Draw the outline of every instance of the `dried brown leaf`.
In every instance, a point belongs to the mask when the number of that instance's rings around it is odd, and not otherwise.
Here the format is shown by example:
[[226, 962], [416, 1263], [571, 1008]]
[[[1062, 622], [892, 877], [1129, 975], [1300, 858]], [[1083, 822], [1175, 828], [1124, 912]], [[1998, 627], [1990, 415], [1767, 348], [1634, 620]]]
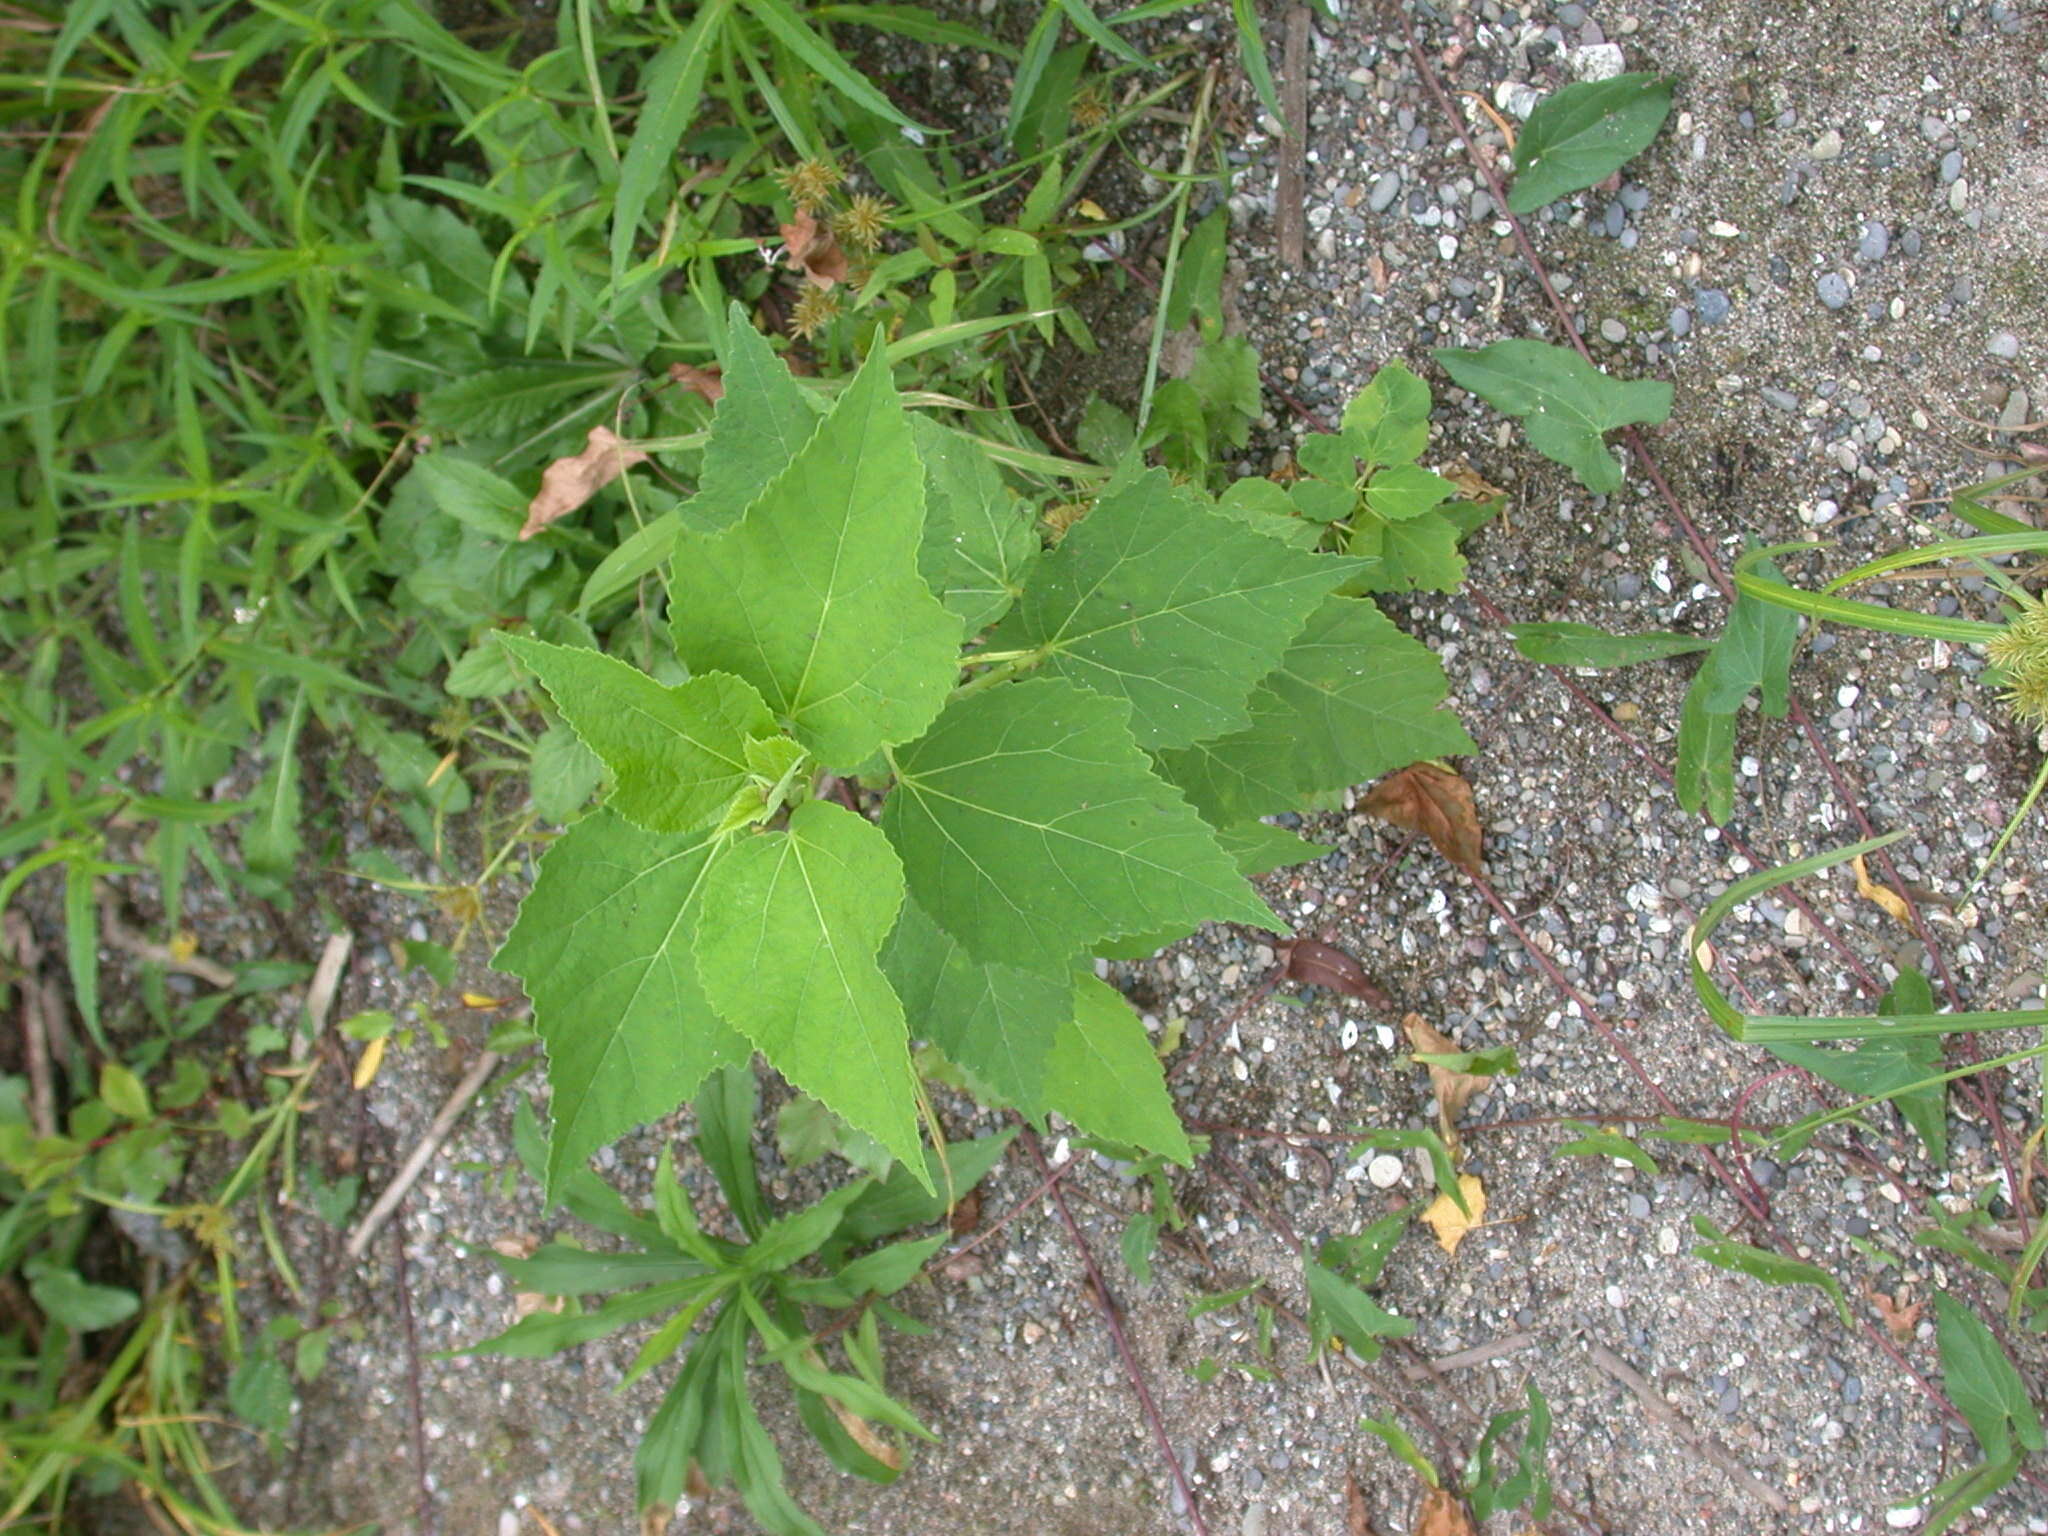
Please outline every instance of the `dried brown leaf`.
[[847, 277], [849, 266], [847, 257], [828, 227], [821, 225], [809, 211], [799, 210], [792, 223], [778, 226], [787, 254], [786, 266], [804, 272], [808, 280], [820, 288], [829, 290]]
[[1392, 998], [1371, 980], [1355, 957], [1333, 945], [1310, 938], [1297, 938], [1286, 946], [1284, 973], [1286, 979], [1306, 985], [1318, 986], [1360, 1000], [1375, 1010], [1391, 1012], [1394, 1006]]
[[1346, 1472], [1346, 1536], [1379, 1536], [1372, 1523], [1363, 1490], [1354, 1473]]
[[1874, 882], [1870, 877], [1864, 857], [1858, 854], [1851, 863], [1855, 874], [1858, 895], [1873, 902], [1902, 924], [1911, 925], [1911, 911], [1905, 899], [1892, 889]]
[[948, 1214], [948, 1227], [954, 1237], [962, 1237], [975, 1230], [980, 1221], [983, 1199], [979, 1187], [968, 1191], [954, 1204]]
[[1454, 772], [1426, 762], [1411, 765], [1380, 781], [1358, 808], [1397, 827], [1425, 835], [1447, 859], [1477, 877], [1483, 874], [1481, 859], [1481, 830], [1470, 785]]
[[701, 368], [679, 362], [670, 365], [669, 375], [672, 381], [688, 391], [699, 394], [707, 402], [716, 405], [724, 395], [721, 370], [716, 366]]
[[580, 453], [553, 461], [543, 472], [541, 489], [529, 505], [526, 521], [519, 533], [520, 540], [528, 540], [557, 520], [580, 507], [629, 468], [647, 460], [648, 454], [634, 447], [603, 425], [592, 426], [587, 433], [585, 447]]
[[1904, 1291], [1896, 1298], [1873, 1288], [1867, 1288], [1865, 1292], [1887, 1330], [1896, 1342], [1905, 1343], [1911, 1339], [1926, 1305], [1924, 1300], [1908, 1304], [1903, 1301]]
[[[1461, 1072], [1432, 1063], [1426, 1064], [1437, 1101], [1446, 1141], [1455, 1145], [1455, 1122], [1471, 1099], [1489, 1086], [1489, 1077]], [[1410, 1013], [1403, 1017], [1403, 1028], [1414, 1051], [1430, 1054], [1459, 1054], [1461, 1047], [1418, 1014]]]
[[1435, 1488], [1426, 1491], [1413, 1524], [1414, 1536], [1479, 1536], [1479, 1531], [1464, 1503], [1454, 1494], [1445, 1489]]
[[1506, 490], [1489, 482], [1466, 461], [1460, 460], [1441, 469], [1440, 473], [1454, 484], [1467, 499], [1476, 502], [1483, 502], [1508, 496]]

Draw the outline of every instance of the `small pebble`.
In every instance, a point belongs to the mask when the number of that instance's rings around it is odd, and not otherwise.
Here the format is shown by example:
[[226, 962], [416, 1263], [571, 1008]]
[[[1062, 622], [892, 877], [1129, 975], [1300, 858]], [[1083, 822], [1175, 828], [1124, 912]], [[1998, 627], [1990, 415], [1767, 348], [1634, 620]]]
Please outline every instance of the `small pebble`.
[[1968, 210], [1970, 186], [1967, 178], [1959, 178], [1949, 186], [1947, 201], [1951, 212], [1961, 214]]
[[1627, 327], [1619, 320], [1608, 318], [1601, 322], [1599, 328], [1601, 336], [1609, 342], [1618, 344], [1626, 341], [1628, 334]]
[[1821, 276], [1816, 285], [1816, 293], [1821, 303], [1830, 310], [1841, 310], [1850, 300], [1850, 287], [1847, 279], [1840, 273], [1831, 272]]
[[1890, 231], [1884, 223], [1872, 220], [1865, 223], [1862, 227], [1857, 247], [1857, 258], [1864, 262], [1875, 262], [1882, 259], [1887, 253], [1890, 245]]
[[1368, 196], [1368, 206], [1373, 213], [1385, 212], [1395, 201], [1399, 195], [1401, 183], [1398, 172], [1390, 170], [1382, 173], [1375, 181]]
[[1810, 157], [1817, 162], [1828, 162], [1838, 159], [1843, 152], [1844, 142], [1840, 132], [1829, 128], [1813, 141], [1809, 149]]
[[2009, 393], [1997, 420], [1998, 429], [2009, 433], [2022, 430], [2030, 420], [2030, 401], [2027, 393], [2023, 388], [2015, 387]]
[[1688, 334], [1692, 325], [1692, 316], [1690, 311], [1681, 305], [1672, 309], [1667, 321], [1670, 334], [1675, 338], [1681, 338]]
[[1705, 325], [1717, 325], [1727, 319], [1732, 307], [1731, 299], [1725, 291], [1708, 288], [1695, 289], [1694, 297], [1700, 322]]
[[1401, 1181], [1404, 1169], [1401, 1159], [1390, 1154], [1382, 1153], [1373, 1157], [1367, 1165], [1367, 1178], [1376, 1188], [1389, 1189]]
[[2012, 361], [2018, 359], [2020, 348], [2019, 339], [2015, 333], [2009, 330], [1999, 330], [1993, 334], [1986, 346], [1987, 354], [1991, 357], [2007, 361]]
[[1938, 166], [1939, 179], [1944, 184], [1953, 184], [1961, 178], [1963, 165], [1963, 158], [1960, 150], [1952, 150], [1942, 156]]

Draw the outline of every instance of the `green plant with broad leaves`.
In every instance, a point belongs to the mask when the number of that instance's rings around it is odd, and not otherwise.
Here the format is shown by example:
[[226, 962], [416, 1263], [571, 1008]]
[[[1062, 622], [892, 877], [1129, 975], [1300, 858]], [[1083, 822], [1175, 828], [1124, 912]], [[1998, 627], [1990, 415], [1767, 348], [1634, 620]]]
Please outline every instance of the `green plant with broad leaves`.
[[[893, 1483], [904, 1463], [897, 1436], [934, 1437], [886, 1388], [881, 1328], [922, 1334], [926, 1327], [888, 1301], [916, 1278], [949, 1235], [904, 1236], [944, 1218], [950, 1200], [933, 1189], [968, 1191], [1002, 1155], [1013, 1132], [949, 1145], [920, 1168], [855, 1179], [796, 1212], [770, 1217], [752, 1155], [757, 1086], [751, 1070], [741, 1065], [712, 1072], [696, 1100], [696, 1149], [714, 1178], [737, 1232], [722, 1237], [705, 1228], [666, 1150], [656, 1171], [652, 1216], [636, 1211], [612, 1188], [581, 1168], [553, 1181], [565, 1209], [587, 1225], [632, 1247], [603, 1253], [556, 1241], [525, 1257], [498, 1261], [521, 1291], [559, 1300], [559, 1310], [540, 1309], [465, 1352], [539, 1359], [660, 1318], [625, 1374], [623, 1387], [683, 1356], [636, 1453], [639, 1508], [673, 1509], [693, 1464], [710, 1484], [737, 1488], [755, 1519], [774, 1536], [823, 1536], [785, 1488], [780, 1455], [754, 1403], [758, 1364], [771, 1363], [785, 1376], [804, 1425], [836, 1467], [879, 1483]], [[542, 1177], [548, 1156], [540, 1128], [522, 1098], [515, 1125], [517, 1151], [531, 1174]], [[824, 1332], [834, 1337], [849, 1369], [836, 1371], [825, 1360]], [[818, 1308], [841, 1315], [821, 1332], [807, 1319]]]
[[1139, 1018], [1094, 972], [1095, 958], [1146, 955], [1210, 920], [1286, 929], [1245, 877], [1314, 856], [1312, 845], [1259, 819], [1419, 759], [1470, 751], [1436, 660], [1364, 599], [1342, 595], [1371, 562], [1302, 547], [1163, 472], [1126, 463], [1052, 550], [1044, 550], [1031, 508], [979, 446], [945, 424], [907, 412], [879, 348], [836, 397], [804, 387], [736, 311], [697, 494], [677, 509], [686, 526], [663, 578], [676, 666], [660, 678], [598, 651], [506, 633], [505, 650], [538, 678], [610, 781], [605, 801], [550, 847], [497, 963], [525, 979], [550, 1059], [550, 1190], [610, 1137], [672, 1111], [713, 1070], [761, 1055], [786, 1078], [917, 1171], [921, 1093], [908, 1044], [926, 1039], [997, 1101], [1036, 1117], [1055, 1110], [1089, 1133], [1186, 1160], [1188, 1148]]

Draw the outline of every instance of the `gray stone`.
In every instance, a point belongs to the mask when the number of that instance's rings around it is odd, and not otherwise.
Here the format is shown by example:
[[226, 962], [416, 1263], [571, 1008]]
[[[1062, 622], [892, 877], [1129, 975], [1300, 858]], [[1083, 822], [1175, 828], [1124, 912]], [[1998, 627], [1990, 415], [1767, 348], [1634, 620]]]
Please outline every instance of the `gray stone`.
[[1626, 211], [1619, 201], [1610, 201], [1605, 210], [1603, 218], [1603, 226], [1607, 235], [1611, 238], [1619, 238], [1626, 224]]
[[1608, 318], [1600, 323], [1599, 330], [1602, 337], [1609, 342], [1618, 344], [1626, 341], [1628, 334], [1627, 327], [1618, 319]]
[[1830, 310], [1839, 310], [1846, 306], [1850, 298], [1850, 286], [1847, 279], [1840, 273], [1831, 272], [1823, 275], [1816, 283], [1816, 292], [1821, 303]]
[[2023, 388], [2015, 387], [2009, 393], [1997, 420], [1998, 429], [2007, 432], [2020, 431], [2030, 420], [2030, 401], [2027, 393]]
[[1993, 334], [1987, 344], [1986, 349], [1988, 356], [2007, 361], [2017, 360], [2020, 350], [2020, 342], [2016, 334], [2009, 330], [1999, 330]]
[[1955, 182], [1962, 176], [1963, 158], [1960, 150], [1951, 150], [1942, 156], [1938, 165], [1939, 178], [1943, 184], [1950, 184]]
[[1695, 289], [1694, 296], [1699, 320], [1705, 325], [1716, 325], [1727, 319], [1732, 307], [1731, 299], [1725, 291], [1707, 288]]
[[1844, 142], [1841, 134], [1832, 128], [1825, 131], [1814, 140], [1809, 149], [1810, 157], [1817, 162], [1828, 162], [1838, 159], [1843, 152]]
[[1862, 227], [1857, 247], [1857, 258], [1864, 262], [1875, 262], [1882, 259], [1887, 253], [1890, 245], [1890, 232], [1884, 223], [1873, 220], [1865, 223]]
[[1900, 247], [1904, 255], [1910, 258], [1919, 256], [1922, 248], [1922, 237], [1918, 230], [1908, 230], [1901, 238]]
[[1675, 338], [1681, 338], [1688, 334], [1692, 325], [1692, 314], [1683, 305], [1672, 309], [1668, 318], [1668, 327], [1671, 335]]
[[1794, 412], [1799, 409], [1799, 399], [1793, 392], [1765, 385], [1760, 392], [1766, 403], [1781, 411]]
[[1375, 180], [1368, 197], [1368, 205], [1372, 212], [1381, 213], [1391, 207], [1399, 195], [1401, 184], [1398, 172], [1390, 170], [1384, 172]]

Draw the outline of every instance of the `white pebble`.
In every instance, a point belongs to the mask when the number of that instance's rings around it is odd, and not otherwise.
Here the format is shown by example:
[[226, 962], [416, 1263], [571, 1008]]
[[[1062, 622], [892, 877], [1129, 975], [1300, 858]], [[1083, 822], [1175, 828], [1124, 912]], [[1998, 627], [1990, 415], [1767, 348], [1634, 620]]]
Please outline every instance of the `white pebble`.
[[1895, 1508], [1887, 1511], [1884, 1518], [1887, 1526], [1894, 1529], [1911, 1529], [1921, 1524], [1925, 1517], [1924, 1509], [1918, 1505], [1902, 1508]]
[[1845, 708], [1853, 706], [1860, 696], [1860, 688], [1853, 684], [1845, 684], [1838, 691], [1837, 696], [1839, 706]]
[[1404, 1165], [1398, 1157], [1385, 1153], [1379, 1153], [1371, 1159], [1367, 1167], [1367, 1179], [1376, 1187], [1384, 1189], [1393, 1187], [1402, 1180]]

